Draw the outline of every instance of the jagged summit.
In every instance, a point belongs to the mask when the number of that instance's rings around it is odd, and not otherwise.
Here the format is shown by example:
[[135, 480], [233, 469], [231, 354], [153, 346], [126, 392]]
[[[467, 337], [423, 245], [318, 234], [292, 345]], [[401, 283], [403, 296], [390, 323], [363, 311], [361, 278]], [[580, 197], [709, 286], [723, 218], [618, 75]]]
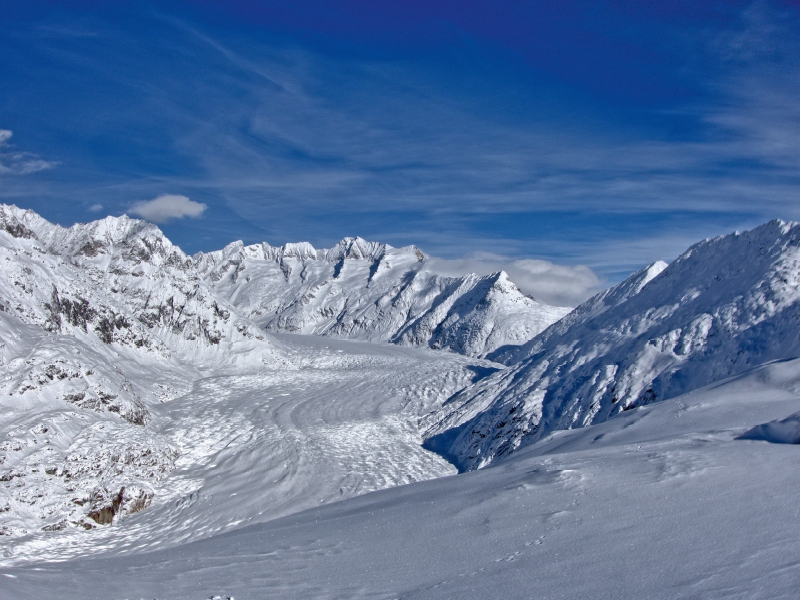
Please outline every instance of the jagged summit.
[[270, 260], [297, 259], [302, 261], [309, 260], [322, 260], [330, 262], [338, 262], [342, 260], [359, 260], [374, 261], [379, 260], [387, 251], [413, 254], [419, 262], [427, 258], [423, 252], [413, 245], [400, 248], [395, 248], [387, 244], [368, 241], [359, 237], [346, 237], [329, 249], [317, 249], [308, 242], [287, 243], [280, 246], [272, 246], [266, 242], [245, 246], [242, 241], [233, 242], [221, 250], [207, 253], [199, 252], [194, 255], [193, 259], [197, 264], [205, 266], [238, 255], [246, 256], [252, 259]]
[[[555, 323], [547, 332], [548, 338], [562, 334], [570, 329], [598, 316], [610, 309], [621, 304], [633, 296], [639, 293], [643, 287], [669, 266], [663, 261], [657, 261], [635, 273], [619, 284], [600, 292], [573, 310], [562, 319]], [[537, 337], [522, 345], [505, 348], [501, 348], [489, 355], [492, 360], [506, 364], [513, 364], [522, 360], [541, 350], [542, 338]]]
[[138, 348], [160, 348], [161, 354], [180, 349], [183, 353], [195, 340], [199, 344], [195, 350], [233, 342], [245, 332], [253, 338], [258, 329], [246, 320], [232, 316], [232, 307], [208, 288], [195, 271], [192, 260], [168, 240], [157, 226], [125, 216], [109, 217], [88, 223], [79, 223], [67, 228], [49, 222], [32, 211], [2, 204], [0, 208], [0, 224], [6, 236], [2, 248], [12, 269], [4, 274], [11, 281], [26, 280], [24, 284], [6, 286], [4, 304], [17, 307], [17, 313], [28, 322], [64, 330], [77, 330], [98, 335], [103, 342], [132, 344]]
[[430, 269], [425, 254], [414, 246], [400, 248], [355, 237], [344, 239], [331, 249], [316, 249], [306, 242], [274, 247], [266, 243], [245, 246], [240, 242], [229, 245], [221, 251], [195, 255], [194, 262], [197, 269], [217, 292], [230, 300], [238, 309], [268, 330], [354, 338], [424, 346], [478, 356], [500, 347], [522, 343], [567, 313], [569, 309], [548, 306], [523, 295], [504, 272], [483, 276], [445, 277]]

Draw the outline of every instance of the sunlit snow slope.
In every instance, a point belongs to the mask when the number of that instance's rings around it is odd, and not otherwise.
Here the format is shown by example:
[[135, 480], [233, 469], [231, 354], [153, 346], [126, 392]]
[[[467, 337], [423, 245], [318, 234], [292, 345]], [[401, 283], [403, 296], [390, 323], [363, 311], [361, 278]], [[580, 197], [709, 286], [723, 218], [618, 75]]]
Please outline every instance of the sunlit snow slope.
[[605, 420], [632, 408], [662, 400], [744, 371], [766, 361], [800, 356], [800, 225], [776, 220], [750, 231], [709, 239], [694, 245], [669, 266], [658, 262], [576, 308], [572, 313], [523, 346], [497, 354], [494, 358], [513, 365], [458, 395], [434, 418], [427, 445], [449, 456], [462, 469], [476, 469], [555, 430], [582, 427]]
[[243, 314], [269, 330], [379, 341], [449, 350], [472, 356], [481, 356], [502, 346], [522, 344], [569, 312], [568, 308], [550, 306], [523, 295], [504, 272], [483, 276], [445, 277], [431, 271], [424, 254], [413, 246], [398, 248], [357, 238], [346, 238], [330, 250], [317, 250], [307, 243], [289, 244], [279, 247], [262, 244], [247, 246], [235, 242], [221, 251], [195, 256], [195, 263], [209, 285], [226, 298]]

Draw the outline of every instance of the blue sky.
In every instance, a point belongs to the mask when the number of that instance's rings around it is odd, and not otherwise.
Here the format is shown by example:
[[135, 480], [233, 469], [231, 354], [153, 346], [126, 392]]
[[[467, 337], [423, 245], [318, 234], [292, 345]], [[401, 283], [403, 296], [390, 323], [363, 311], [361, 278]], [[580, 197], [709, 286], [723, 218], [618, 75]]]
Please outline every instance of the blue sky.
[[[31, 208], [62, 225], [134, 211], [158, 220], [169, 237], [188, 252], [216, 249], [235, 239], [276, 244], [304, 239], [324, 248], [351, 234], [399, 245], [414, 244], [458, 267], [480, 269], [532, 259], [591, 269], [597, 279], [584, 281], [584, 294], [656, 259], [670, 259], [698, 239], [756, 225], [771, 218], [800, 219], [800, 4], [793, 2], [517, 1], [374, 2], [302, 0], [294, 2], [96, 2], [82, 1], [0, 3], [0, 201]], [[164, 195], [181, 201], [193, 215], [172, 219], [145, 204]]]

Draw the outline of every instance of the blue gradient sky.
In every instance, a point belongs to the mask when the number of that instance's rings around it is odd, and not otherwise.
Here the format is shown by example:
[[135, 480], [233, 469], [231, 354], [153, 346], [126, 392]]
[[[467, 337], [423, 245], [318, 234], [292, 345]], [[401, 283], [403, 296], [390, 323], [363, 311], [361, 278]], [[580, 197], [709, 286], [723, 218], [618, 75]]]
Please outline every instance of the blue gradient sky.
[[441, 258], [502, 261], [533, 258], [589, 267], [608, 283], [655, 259], [671, 259], [697, 239], [755, 225], [771, 218], [800, 219], [800, 5], [796, 2], [510, 1], [379, 2], [303, 0], [283, 3], [240, 2], [52, 2], [0, 3], [0, 129], [14, 133], [0, 135], [0, 201], [31, 208], [64, 225], [128, 211], [136, 204], [168, 193], [208, 205], [200, 217], [172, 220], [160, 226], [186, 252], [218, 248], [233, 240], [283, 242], [305, 240], [323, 248], [350, 234], [403, 246], [412, 243]]

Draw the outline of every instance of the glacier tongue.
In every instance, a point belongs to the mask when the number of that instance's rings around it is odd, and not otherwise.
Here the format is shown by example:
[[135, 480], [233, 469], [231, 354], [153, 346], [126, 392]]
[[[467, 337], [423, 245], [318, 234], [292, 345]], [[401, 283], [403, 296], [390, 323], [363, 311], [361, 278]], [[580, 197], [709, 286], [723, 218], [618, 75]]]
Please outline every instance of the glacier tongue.
[[225, 297], [242, 313], [268, 330], [350, 338], [451, 350], [468, 356], [482, 356], [503, 346], [522, 344], [567, 313], [569, 309], [542, 304], [522, 294], [504, 272], [484, 276], [444, 277], [428, 268], [426, 256], [414, 246], [399, 248], [355, 238], [346, 238], [330, 250], [317, 250], [305, 243], [274, 247], [264, 244], [245, 246], [235, 243], [218, 252], [195, 255], [194, 260], [198, 270], [217, 293]]
[[521, 347], [501, 351], [491, 357], [513, 367], [485, 379], [449, 402], [445, 412], [432, 416], [427, 445], [449, 456], [461, 469], [475, 469], [560, 429], [570, 429], [598, 423], [627, 410], [672, 397], [750, 369], [767, 361], [797, 357], [800, 347], [800, 225], [776, 220], [750, 231], [706, 240], [693, 246], [667, 267], [659, 262], [584, 303], [563, 319]]

